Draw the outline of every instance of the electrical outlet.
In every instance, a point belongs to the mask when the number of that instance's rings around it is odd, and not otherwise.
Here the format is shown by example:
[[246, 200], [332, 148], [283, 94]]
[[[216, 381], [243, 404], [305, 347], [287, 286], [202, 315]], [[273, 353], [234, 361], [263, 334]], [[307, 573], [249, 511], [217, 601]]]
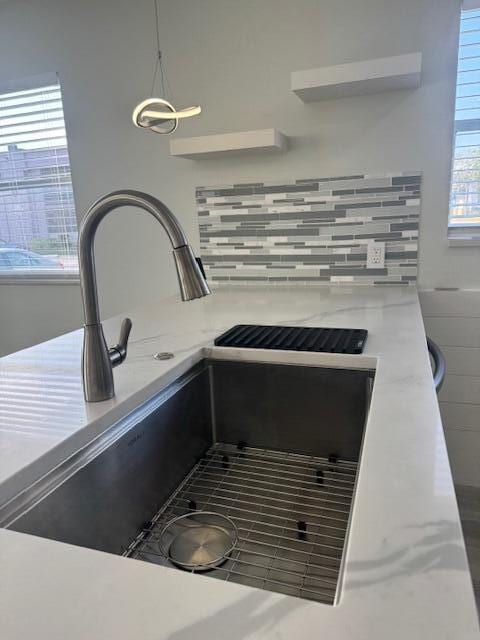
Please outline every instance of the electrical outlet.
[[380, 268], [384, 268], [385, 264], [385, 243], [372, 241], [368, 243], [367, 248], [367, 269]]

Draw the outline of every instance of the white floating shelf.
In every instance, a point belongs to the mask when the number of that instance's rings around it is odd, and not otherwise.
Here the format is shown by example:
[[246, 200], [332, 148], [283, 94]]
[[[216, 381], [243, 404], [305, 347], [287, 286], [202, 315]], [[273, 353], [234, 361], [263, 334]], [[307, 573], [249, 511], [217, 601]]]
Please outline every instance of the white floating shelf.
[[270, 128], [258, 130], [184, 138], [175, 138], [170, 140], [170, 155], [183, 158], [197, 159], [211, 157], [215, 155], [231, 155], [241, 153], [263, 151], [285, 151], [287, 147], [287, 137], [276, 129]]
[[422, 53], [414, 53], [313, 69], [291, 72], [291, 89], [303, 102], [311, 102], [326, 99], [362, 95], [394, 90], [416, 88], [420, 86], [422, 61]]

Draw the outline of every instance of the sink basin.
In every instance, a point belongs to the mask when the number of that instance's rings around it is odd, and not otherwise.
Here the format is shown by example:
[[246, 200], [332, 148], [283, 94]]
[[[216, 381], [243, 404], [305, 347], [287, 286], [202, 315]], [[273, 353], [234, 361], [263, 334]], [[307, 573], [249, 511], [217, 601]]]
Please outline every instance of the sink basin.
[[164, 539], [167, 526], [176, 517], [191, 513], [192, 526], [198, 526], [197, 516], [205, 525], [204, 511], [231, 522], [236, 534], [233, 545], [225, 544], [225, 557], [220, 557], [204, 575], [332, 604], [336, 601], [374, 374], [369, 370], [227, 360], [205, 359], [172, 383], [157, 396], [112, 427], [17, 501], [5, 526], [14, 530], [115, 554], [120, 554], [178, 569], [169, 552], [173, 541]]

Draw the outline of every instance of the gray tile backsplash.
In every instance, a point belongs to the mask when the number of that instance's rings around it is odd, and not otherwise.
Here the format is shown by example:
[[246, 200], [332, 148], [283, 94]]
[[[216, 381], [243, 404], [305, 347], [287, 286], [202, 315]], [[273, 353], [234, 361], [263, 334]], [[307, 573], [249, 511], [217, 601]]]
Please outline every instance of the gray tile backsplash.
[[[389, 285], [408, 285], [416, 282], [421, 176], [417, 171], [378, 176], [358, 175], [328, 178], [315, 178], [278, 182], [239, 184], [196, 188], [202, 259], [208, 278], [214, 284], [230, 283], [351, 283]], [[376, 240], [386, 243], [385, 268], [366, 269], [367, 244]]]

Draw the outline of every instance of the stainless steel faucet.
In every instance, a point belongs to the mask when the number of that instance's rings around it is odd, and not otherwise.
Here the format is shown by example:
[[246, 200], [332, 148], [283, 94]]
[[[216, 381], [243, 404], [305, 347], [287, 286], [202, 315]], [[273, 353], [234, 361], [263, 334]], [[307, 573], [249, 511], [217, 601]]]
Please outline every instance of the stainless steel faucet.
[[99, 224], [110, 211], [123, 206], [134, 206], [144, 209], [155, 217], [165, 230], [172, 244], [182, 298], [184, 301], [206, 296], [211, 292], [176, 216], [161, 201], [145, 193], [129, 190], [113, 192], [102, 197], [89, 208], [82, 223], [79, 235], [79, 268], [85, 321], [82, 368], [84, 395], [87, 402], [97, 402], [112, 398], [114, 394], [113, 368], [125, 360], [127, 353], [127, 344], [132, 324], [129, 318], [123, 320], [118, 344], [110, 348], [107, 347], [100, 319], [94, 257], [94, 239]]

